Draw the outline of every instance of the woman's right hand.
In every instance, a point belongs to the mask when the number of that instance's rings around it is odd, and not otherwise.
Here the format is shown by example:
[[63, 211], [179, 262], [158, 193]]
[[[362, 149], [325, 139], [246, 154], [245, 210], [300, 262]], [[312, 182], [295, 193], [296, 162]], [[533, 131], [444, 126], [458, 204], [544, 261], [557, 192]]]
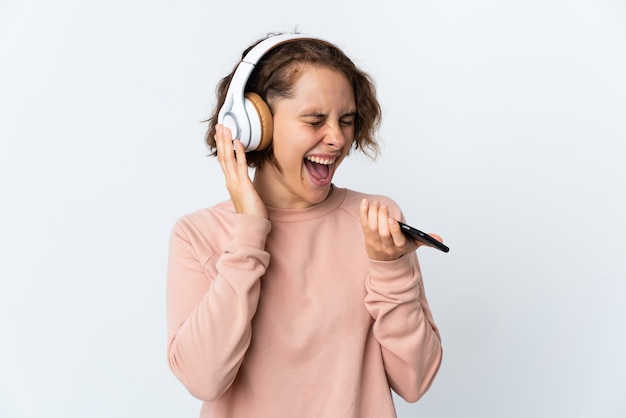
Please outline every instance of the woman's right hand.
[[268, 212], [266, 207], [250, 178], [248, 168], [244, 147], [242, 143], [238, 140], [233, 141], [230, 129], [220, 124], [216, 125], [216, 133], [215, 137], [217, 149], [217, 157], [225, 177], [226, 186], [237, 213], [254, 215], [268, 219]]

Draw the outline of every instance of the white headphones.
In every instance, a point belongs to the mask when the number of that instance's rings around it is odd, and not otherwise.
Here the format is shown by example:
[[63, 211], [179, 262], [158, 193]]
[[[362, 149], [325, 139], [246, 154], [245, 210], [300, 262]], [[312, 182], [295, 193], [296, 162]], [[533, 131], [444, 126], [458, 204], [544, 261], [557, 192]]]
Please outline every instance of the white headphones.
[[289, 41], [299, 39], [312, 38], [299, 34], [283, 34], [270, 37], [260, 42], [247, 53], [237, 67], [231, 80], [225, 97], [225, 101], [218, 114], [218, 123], [222, 124], [230, 129], [234, 139], [239, 139], [244, 146], [246, 151], [261, 150], [267, 148], [271, 142], [273, 134], [273, 119], [269, 107], [258, 94], [251, 92], [245, 93], [245, 87], [249, 77], [259, 60], [274, 47]]

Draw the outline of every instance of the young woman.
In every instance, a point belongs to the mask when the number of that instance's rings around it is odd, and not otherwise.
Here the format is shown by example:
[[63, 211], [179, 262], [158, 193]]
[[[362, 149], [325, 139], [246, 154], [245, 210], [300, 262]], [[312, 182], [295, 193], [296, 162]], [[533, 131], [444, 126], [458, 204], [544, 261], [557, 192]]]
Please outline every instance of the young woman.
[[[409, 402], [416, 402], [430, 386], [438, 370], [442, 355], [440, 336], [427, 303], [416, 253], [418, 243], [403, 236], [397, 221], [403, 218], [400, 208], [388, 197], [369, 195], [333, 185], [332, 177], [352, 147], [375, 156], [378, 147], [374, 137], [381, 116], [372, 81], [340, 49], [324, 40], [294, 36], [263, 51], [241, 88], [256, 94], [268, 105], [273, 126], [266, 135], [271, 141], [266, 149], [245, 150], [236, 123], [226, 127], [227, 112], [221, 111], [230, 101], [228, 89], [239, 82], [236, 68], [218, 84], [218, 105], [208, 124], [207, 143], [221, 165], [230, 200], [182, 217], [173, 228], [167, 281], [168, 361], [174, 374], [196, 398], [204, 400], [200, 417], [300, 417], [383, 418], [396, 416], [390, 389]], [[244, 62], [255, 50], [251, 47], [244, 52]], [[249, 176], [249, 166], [255, 168], [252, 180]]]

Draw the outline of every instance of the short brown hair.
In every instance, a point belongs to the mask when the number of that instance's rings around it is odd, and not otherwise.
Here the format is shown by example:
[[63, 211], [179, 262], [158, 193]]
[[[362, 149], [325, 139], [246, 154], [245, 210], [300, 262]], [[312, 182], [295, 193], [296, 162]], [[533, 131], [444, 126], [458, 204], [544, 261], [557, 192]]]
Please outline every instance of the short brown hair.
[[[273, 48], [261, 58], [247, 81], [245, 91], [256, 93], [267, 102], [271, 111], [273, 100], [291, 97], [293, 87], [303, 65], [311, 65], [329, 68], [343, 73], [351, 83], [355, 94], [356, 111], [353, 146], [371, 158], [376, 158], [380, 149], [375, 137], [381, 121], [381, 108], [376, 96], [376, 89], [370, 76], [361, 70], [336, 46], [326, 41], [312, 38], [303, 38], [286, 42]], [[225, 100], [226, 94], [235, 69], [231, 73], [220, 80], [216, 88], [217, 106], [208, 121], [210, 125], [204, 139], [213, 156], [217, 155], [215, 136], [218, 113]], [[254, 168], [273, 158], [273, 148], [271, 144], [267, 149], [260, 151], [251, 151], [246, 154], [248, 165]], [[267, 38], [262, 38], [243, 52], [242, 58], [257, 44]]]

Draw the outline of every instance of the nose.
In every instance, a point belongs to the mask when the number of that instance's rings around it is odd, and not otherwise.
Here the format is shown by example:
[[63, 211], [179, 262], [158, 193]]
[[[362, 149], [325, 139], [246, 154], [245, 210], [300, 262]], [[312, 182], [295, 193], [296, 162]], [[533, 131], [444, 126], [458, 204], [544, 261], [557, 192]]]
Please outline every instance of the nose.
[[332, 122], [328, 122], [327, 127], [324, 138], [324, 143], [332, 147], [337, 148], [341, 148], [348, 142], [347, 134], [344, 130], [339, 122], [336, 121]]

